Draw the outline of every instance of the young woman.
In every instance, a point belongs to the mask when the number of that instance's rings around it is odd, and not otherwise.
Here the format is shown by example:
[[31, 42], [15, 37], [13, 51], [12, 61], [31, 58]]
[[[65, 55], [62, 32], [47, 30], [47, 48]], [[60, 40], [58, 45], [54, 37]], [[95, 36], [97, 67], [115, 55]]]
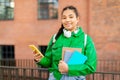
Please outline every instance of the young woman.
[[[96, 65], [97, 61], [96, 50], [93, 42], [90, 36], [87, 36], [85, 41], [85, 34], [80, 26], [78, 26], [79, 18], [78, 12], [76, 8], [73, 6], [68, 6], [64, 8], [61, 15], [61, 27], [58, 32], [58, 33], [54, 35], [51, 39], [46, 51], [45, 55], [42, 59], [40, 56], [35, 56], [35, 58], [34, 58], [38, 65], [41, 65], [45, 67], [48, 67], [50, 72], [49, 80], [85, 80], [85, 76], [89, 74], [94, 73], [96, 70]], [[62, 49], [63, 47], [78, 48], [82, 49], [81, 53], [88, 57], [85, 63], [84, 64], [70, 65], [66, 63], [62, 60]], [[86, 44], [83, 43], [87, 42], [86, 43]]]

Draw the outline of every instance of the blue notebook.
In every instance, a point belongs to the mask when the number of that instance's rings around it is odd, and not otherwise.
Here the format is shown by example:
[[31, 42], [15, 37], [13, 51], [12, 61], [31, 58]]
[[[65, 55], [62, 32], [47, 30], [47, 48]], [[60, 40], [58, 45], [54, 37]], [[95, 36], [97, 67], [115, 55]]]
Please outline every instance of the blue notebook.
[[67, 59], [65, 62], [68, 64], [84, 64], [87, 59], [87, 57], [78, 51], [75, 50], [73, 53], [68, 52], [70, 53], [66, 52], [64, 56], [65, 59], [63, 60]]

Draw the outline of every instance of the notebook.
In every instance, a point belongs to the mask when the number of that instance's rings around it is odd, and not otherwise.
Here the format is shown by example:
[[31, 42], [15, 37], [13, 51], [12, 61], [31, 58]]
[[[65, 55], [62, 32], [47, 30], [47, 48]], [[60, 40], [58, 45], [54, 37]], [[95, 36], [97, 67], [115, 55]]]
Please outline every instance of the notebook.
[[[83, 54], [76, 50], [72, 53], [71, 57], [69, 57], [69, 61], [68, 59], [67, 64], [84, 64], [87, 59], [87, 56], [83, 55]], [[66, 52], [65, 54], [67, 54]]]
[[63, 47], [62, 50], [62, 60], [64, 60], [64, 56], [67, 50], [67, 53], [69, 50], [69, 54], [71, 52], [74, 52], [76, 50], [80, 52], [83, 50], [81, 48], [77, 48], [67, 47]]
[[72, 64], [84, 64], [87, 59], [87, 57], [78, 51], [76, 50], [72, 52], [67, 50], [66, 52], [65, 50], [64, 56], [64, 60], [66, 63], [71, 65]]

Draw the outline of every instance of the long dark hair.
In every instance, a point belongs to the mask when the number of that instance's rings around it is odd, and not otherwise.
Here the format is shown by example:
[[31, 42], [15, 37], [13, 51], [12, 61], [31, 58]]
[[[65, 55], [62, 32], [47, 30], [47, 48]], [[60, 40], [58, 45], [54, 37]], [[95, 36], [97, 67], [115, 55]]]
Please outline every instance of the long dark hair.
[[[77, 18], [79, 16], [78, 13], [77, 9], [73, 6], [65, 6], [67, 7], [63, 8], [61, 15], [62, 15], [65, 10], [70, 9], [68, 10], [73, 10]], [[61, 28], [59, 29], [57, 34], [56, 35], [55, 39], [57, 40], [59, 37], [63, 32], [64, 27], [61, 23]]]

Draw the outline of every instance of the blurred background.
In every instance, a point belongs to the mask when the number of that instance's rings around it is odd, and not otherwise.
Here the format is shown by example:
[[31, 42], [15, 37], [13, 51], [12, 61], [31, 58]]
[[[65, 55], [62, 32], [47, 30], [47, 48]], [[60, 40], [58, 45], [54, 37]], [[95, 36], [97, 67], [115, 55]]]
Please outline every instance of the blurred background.
[[[120, 35], [119, 37], [120, 31], [120, 0], [0, 0], [0, 63], [1, 69], [6, 67], [6, 66], [18, 68], [24, 67], [25, 68], [35, 68], [37, 67], [33, 60], [33, 57], [32, 50], [27, 46], [33, 44], [37, 46], [41, 51], [44, 54], [50, 39], [51, 38], [53, 34], [57, 33], [57, 31], [61, 26], [61, 12], [64, 7], [69, 5], [73, 5], [74, 6], [78, 9], [80, 17], [80, 21], [79, 24], [87, 34], [91, 36], [93, 40], [97, 50], [98, 60], [97, 72], [120, 72]], [[117, 80], [120, 80], [120, 76], [119, 74], [119, 78], [114, 77], [116, 78], [113, 80]], [[100, 78], [98, 79], [97, 77], [97, 80], [104, 80]], [[105, 80], [112, 80], [112, 78], [108, 79], [108, 78]], [[6, 80], [2, 78], [1, 78], [0, 80]], [[93, 79], [89, 79], [87, 80], [91, 80]]]

